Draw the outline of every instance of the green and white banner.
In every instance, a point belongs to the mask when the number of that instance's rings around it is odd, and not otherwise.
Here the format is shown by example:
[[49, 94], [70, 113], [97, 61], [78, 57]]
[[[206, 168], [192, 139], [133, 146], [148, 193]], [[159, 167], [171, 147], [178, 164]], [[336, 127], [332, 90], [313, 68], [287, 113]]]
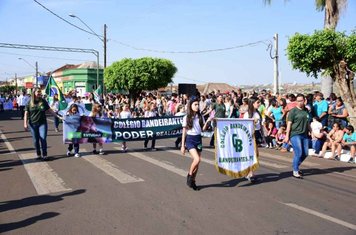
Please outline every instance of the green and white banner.
[[221, 173], [233, 177], [238, 178], [247, 176], [250, 171], [255, 171], [259, 167], [258, 156], [258, 152], [256, 147], [254, 131], [254, 119], [216, 119], [215, 140], [215, 165], [217, 170]]

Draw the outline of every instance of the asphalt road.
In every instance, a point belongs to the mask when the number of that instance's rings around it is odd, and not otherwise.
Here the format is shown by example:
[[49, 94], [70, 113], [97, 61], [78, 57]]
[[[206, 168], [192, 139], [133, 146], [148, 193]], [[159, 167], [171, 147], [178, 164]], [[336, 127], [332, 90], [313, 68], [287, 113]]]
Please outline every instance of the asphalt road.
[[[157, 152], [143, 152], [143, 142], [128, 142], [129, 153], [121, 153], [119, 144], [108, 144], [104, 146], [107, 154], [102, 156], [91, 155], [92, 146], [88, 144], [80, 145], [83, 158], [65, 157], [66, 147], [62, 141], [62, 132], [54, 133], [53, 122], [49, 121], [48, 146], [50, 161], [44, 162], [34, 160], [34, 150], [30, 133], [23, 130], [23, 123], [15, 112], [0, 113], [0, 233], [11, 234], [356, 234], [356, 165], [323, 159], [308, 158], [302, 168], [305, 175], [303, 181], [291, 177], [292, 153], [283, 154], [274, 150], [260, 149], [260, 168], [256, 171], [259, 181], [254, 185], [243, 179], [233, 179], [218, 173], [213, 164], [215, 150], [207, 148], [203, 149], [203, 158], [197, 178], [198, 191], [193, 191], [186, 186], [186, 176], [191, 160], [174, 149], [174, 139], [156, 140]], [[208, 145], [210, 139], [204, 139], [204, 145]]]

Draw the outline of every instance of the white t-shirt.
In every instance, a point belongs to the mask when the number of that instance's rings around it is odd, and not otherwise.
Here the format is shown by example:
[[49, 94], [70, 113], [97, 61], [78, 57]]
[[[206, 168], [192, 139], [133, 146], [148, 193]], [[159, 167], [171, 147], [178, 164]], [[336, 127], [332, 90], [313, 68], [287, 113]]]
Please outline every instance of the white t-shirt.
[[[198, 116], [197, 114], [194, 118], [193, 123], [193, 125], [192, 129], [187, 129], [187, 135], [201, 135], [202, 129], [200, 125]], [[187, 116], [186, 114], [183, 118], [183, 120], [182, 124], [183, 128], [186, 127], [187, 127]], [[204, 118], [203, 121], [204, 123]]]
[[124, 119], [131, 118], [131, 112], [127, 111], [122, 111], [120, 114], [120, 118]]
[[322, 124], [320, 122], [314, 121], [310, 124], [312, 132], [314, 135], [319, 134], [320, 134], [320, 132], [322, 128]]
[[[260, 122], [261, 116], [256, 112], [254, 112], [252, 117], [255, 121], [255, 130], [261, 130], [261, 120]], [[243, 118], [249, 118], [249, 115], [247, 111], [246, 114], [245, 112]]]

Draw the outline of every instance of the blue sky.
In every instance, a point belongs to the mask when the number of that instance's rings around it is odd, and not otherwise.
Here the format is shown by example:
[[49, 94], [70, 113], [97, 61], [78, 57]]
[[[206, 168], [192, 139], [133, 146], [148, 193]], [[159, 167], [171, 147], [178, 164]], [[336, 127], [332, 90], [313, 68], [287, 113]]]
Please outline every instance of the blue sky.
[[[275, 33], [279, 33], [280, 74], [282, 83], [290, 82], [309, 83], [316, 80], [292, 69], [285, 52], [289, 37], [297, 33], [312, 33], [317, 29], [323, 29], [324, 12], [315, 11], [314, 0], [275, 0], [271, 6], [265, 6], [262, 0], [124, 0], [36, 0], [60, 16], [82, 28], [87, 29], [78, 19], [69, 17], [71, 13], [78, 16], [98, 34], [103, 35], [103, 25], [108, 24], [107, 34], [108, 40], [107, 47], [108, 65], [123, 58], [156, 57], [170, 59], [179, 70], [173, 79], [175, 83], [186, 83], [225, 82], [233, 85], [262, 84], [273, 83], [273, 61], [269, 56], [266, 44], [261, 43], [257, 45], [210, 53], [161, 53], [138, 50], [124, 46], [120, 43], [127, 44], [137, 48], [143, 48], [164, 51], [197, 51], [238, 46], [259, 41], [272, 40]], [[32, 0], [0, 0], [0, 43], [7, 43], [95, 49], [100, 52], [100, 63], [103, 64], [103, 44], [96, 36], [80, 31], [56, 17]], [[77, 64], [87, 61], [96, 61], [95, 56], [88, 54], [26, 50], [0, 48], [0, 81], [11, 77], [16, 73], [20, 76], [34, 73], [34, 69], [18, 57], [23, 58], [33, 66], [37, 60], [41, 71], [49, 71], [67, 64]], [[347, 9], [342, 13], [337, 30], [349, 33], [356, 28], [356, 0], [349, 0]]]

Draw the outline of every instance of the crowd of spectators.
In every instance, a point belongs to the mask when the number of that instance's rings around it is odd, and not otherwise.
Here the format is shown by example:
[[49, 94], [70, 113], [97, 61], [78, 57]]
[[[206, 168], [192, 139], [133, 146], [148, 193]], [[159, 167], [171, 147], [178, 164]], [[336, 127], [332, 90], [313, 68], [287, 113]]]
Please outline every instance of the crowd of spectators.
[[[197, 91], [195, 95], [200, 98], [199, 109], [205, 119], [210, 117], [221, 118], [256, 118], [256, 137], [259, 147], [271, 148], [283, 152], [293, 151], [290, 142], [284, 141], [286, 134], [286, 123], [289, 111], [296, 107], [296, 98], [295, 94], [275, 95], [265, 89], [258, 93], [254, 92], [243, 92], [240, 88], [235, 91], [222, 92], [218, 91], [207, 94], [201, 94]], [[350, 152], [350, 162], [355, 162], [356, 133], [348, 121], [349, 114], [341, 98], [333, 93], [326, 99], [320, 91], [315, 93], [306, 95], [306, 102], [305, 106], [309, 114], [310, 132], [310, 151], [309, 155], [339, 160], [343, 152]], [[75, 92], [69, 92], [66, 97], [68, 104], [75, 103], [84, 108], [79, 111], [85, 116], [85, 109], [91, 109], [91, 105], [98, 103], [104, 108], [103, 117], [127, 118], [163, 116], [184, 115], [186, 110], [185, 106], [190, 97], [186, 94], [178, 95], [179, 94], [163, 95], [157, 92], [143, 92], [134, 100], [130, 100], [128, 95], [120, 94], [108, 94], [100, 99], [92, 93], [82, 97], [78, 97]], [[0, 99], [0, 110], [4, 110], [6, 105], [13, 104], [11, 109], [19, 107], [19, 101], [23, 106], [25, 94]], [[58, 98], [49, 103], [54, 110], [58, 110]], [[210, 142], [210, 146], [214, 147], [214, 135]], [[177, 140], [175, 144], [178, 149], [181, 141]], [[251, 114], [251, 109], [256, 109], [255, 113]], [[214, 129], [214, 121], [210, 129]], [[127, 149], [126, 144], [122, 149]], [[154, 148], [154, 140], [151, 147]]]

